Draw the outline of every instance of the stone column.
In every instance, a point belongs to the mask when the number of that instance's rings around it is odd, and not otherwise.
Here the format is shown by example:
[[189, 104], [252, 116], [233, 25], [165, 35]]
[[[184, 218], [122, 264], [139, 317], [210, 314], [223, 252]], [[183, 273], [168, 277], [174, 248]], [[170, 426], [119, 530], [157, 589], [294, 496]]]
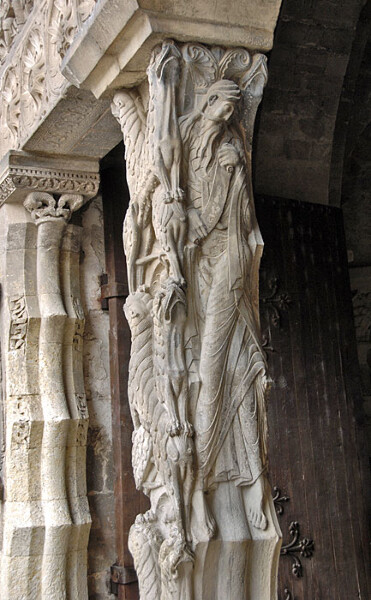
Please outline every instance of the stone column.
[[60, 600], [67, 598], [82, 600], [87, 598], [86, 565], [90, 518], [86, 494], [85, 460], [88, 419], [82, 371], [82, 341], [84, 317], [79, 296], [79, 273], [80, 227], [68, 224], [72, 213], [97, 192], [98, 183], [97, 164], [93, 161], [75, 161], [73, 170], [65, 159], [45, 159], [22, 153], [11, 153], [4, 166], [0, 191], [4, 204], [1, 209], [3, 242], [6, 257], [2, 271], [2, 311], [1, 315], [3, 370], [5, 377], [4, 401], [5, 452], [3, 470], [4, 493], [3, 502], [3, 540], [1, 554], [1, 583], [2, 597], [7, 600], [31, 599]]

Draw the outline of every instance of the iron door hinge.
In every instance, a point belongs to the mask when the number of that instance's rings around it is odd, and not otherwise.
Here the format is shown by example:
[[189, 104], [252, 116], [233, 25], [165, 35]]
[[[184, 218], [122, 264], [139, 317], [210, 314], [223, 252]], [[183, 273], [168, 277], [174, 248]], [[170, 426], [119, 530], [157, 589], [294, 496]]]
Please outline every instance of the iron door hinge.
[[100, 276], [101, 298], [101, 305], [103, 310], [108, 310], [108, 300], [111, 298], [127, 298], [129, 292], [127, 283], [113, 282], [109, 282], [107, 273]]
[[118, 586], [123, 585], [128, 585], [137, 582], [137, 576], [134, 567], [126, 567], [119, 565], [112, 565], [110, 571], [111, 569], [111, 594], [118, 595], [119, 591]]

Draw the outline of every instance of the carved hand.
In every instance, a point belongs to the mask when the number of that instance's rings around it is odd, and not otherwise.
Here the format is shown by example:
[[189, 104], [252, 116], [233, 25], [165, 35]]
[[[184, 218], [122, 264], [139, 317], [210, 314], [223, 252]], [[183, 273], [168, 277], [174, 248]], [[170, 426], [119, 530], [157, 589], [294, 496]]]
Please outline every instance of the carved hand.
[[224, 167], [228, 170], [235, 167], [240, 161], [239, 154], [237, 150], [233, 145], [229, 143], [224, 143], [221, 147], [219, 151], [218, 160], [219, 158], [219, 164]]
[[190, 239], [196, 244], [203, 238], [207, 235], [208, 231], [206, 226], [201, 217], [200, 213], [197, 209], [193, 208], [188, 211], [189, 226], [190, 232]]

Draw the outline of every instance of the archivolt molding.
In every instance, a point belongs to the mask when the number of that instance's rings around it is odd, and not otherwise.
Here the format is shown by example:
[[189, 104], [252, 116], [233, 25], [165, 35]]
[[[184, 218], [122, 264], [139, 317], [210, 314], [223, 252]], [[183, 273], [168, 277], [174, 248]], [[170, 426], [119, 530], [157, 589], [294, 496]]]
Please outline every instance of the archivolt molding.
[[0, 141], [0, 150], [3, 155], [10, 148], [18, 149], [31, 135], [70, 85], [61, 73], [61, 63], [65, 54], [77, 33], [91, 14], [98, 0], [43, 0], [39, 3], [35, 3], [31, 0], [5, 0], [0, 6]]
[[34, 0], [2, 0], [0, 7], [0, 63], [4, 62], [16, 36], [22, 31], [24, 25], [32, 11], [34, 6]]

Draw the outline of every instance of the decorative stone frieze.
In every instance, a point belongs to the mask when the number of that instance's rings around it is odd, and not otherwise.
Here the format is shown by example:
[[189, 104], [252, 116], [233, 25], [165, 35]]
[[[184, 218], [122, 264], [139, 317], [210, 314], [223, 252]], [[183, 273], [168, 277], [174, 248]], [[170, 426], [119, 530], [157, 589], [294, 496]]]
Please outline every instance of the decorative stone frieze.
[[[83, 360], [82, 349], [84, 325], [84, 315], [80, 298], [79, 276], [81, 228], [68, 223], [72, 213], [80, 208], [98, 186], [97, 162], [93, 161], [76, 161], [75, 168], [67, 168], [68, 158], [45, 158], [23, 153], [11, 153], [3, 165], [0, 183], [5, 203], [2, 210], [23, 216], [23, 222], [12, 222], [5, 228], [6, 244], [5, 277], [2, 282], [3, 299], [2, 330], [7, 332], [7, 339], [2, 339], [3, 360], [6, 376], [4, 404], [5, 424], [3, 539], [0, 555], [0, 587], [6, 600], [39, 598], [43, 600], [69, 598], [87, 600], [87, 550], [90, 522], [86, 485], [86, 448], [88, 417], [82, 366]], [[81, 188], [86, 185], [87, 195], [75, 193], [76, 180]], [[14, 184], [12, 189], [7, 183], [11, 177]], [[75, 175], [68, 185], [69, 173]], [[43, 191], [51, 188], [55, 193]]]
[[[129, 373], [129, 399], [134, 426], [132, 459], [136, 485], [150, 497], [151, 509], [137, 518], [130, 531], [129, 542], [139, 580], [141, 600], [169, 599], [190, 600], [248, 598], [273, 600], [277, 597], [276, 578], [280, 541], [280, 532], [267, 479], [265, 399], [269, 381], [261, 340], [258, 311], [258, 272], [263, 243], [255, 215], [251, 179], [251, 149], [254, 120], [267, 77], [266, 56], [240, 48], [210, 47], [196, 43], [180, 44], [167, 40], [153, 50], [147, 71], [148, 84], [132, 90], [122, 89], [114, 95], [112, 110], [122, 128], [126, 152], [127, 176], [131, 198], [124, 225], [124, 245], [128, 268], [129, 292], [125, 312], [133, 335]], [[233, 564], [233, 578], [226, 571], [226, 564]]]
[[11, 151], [0, 164], [0, 206], [6, 201], [14, 202], [23, 197], [28, 192], [32, 190], [60, 195], [65, 193], [82, 195], [85, 200], [93, 197], [98, 193], [99, 181], [99, 166], [96, 160], [82, 159], [69, 159], [65, 157], [48, 158], [30, 153]]

